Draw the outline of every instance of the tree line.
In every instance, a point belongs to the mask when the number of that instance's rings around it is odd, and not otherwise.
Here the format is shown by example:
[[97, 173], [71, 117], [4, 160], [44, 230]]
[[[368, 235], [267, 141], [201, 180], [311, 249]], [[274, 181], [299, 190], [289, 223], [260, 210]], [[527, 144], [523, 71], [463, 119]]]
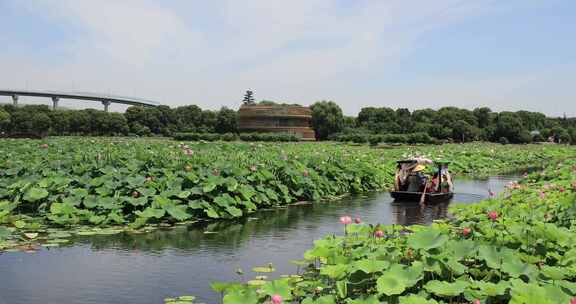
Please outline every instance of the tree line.
[[313, 105], [313, 123], [319, 139], [329, 139], [344, 135], [382, 135], [425, 134], [437, 140], [455, 142], [467, 142], [480, 140], [507, 143], [524, 143], [548, 141], [553, 141], [559, 143], [576, 143], [576, 118], [550, 118], [539, 112], [521, 111], [511, 112], [507, 111], [499, 112], [493, 112], [490, 108], [481, 107], [471, 110], [454, 107], [443, 107], [437, 110], [429, 109], [420, 109], [412, 111], [405, 108], [394, 109], [387, 107], [368, 107], [362, 108], [357, 117], [345, 117], [337, 103], [329, 101], [322, 101]]
[[176, 132], [221, 133], [237, 133], [236, 111], [223, 107], [219, 111], [203, 110], [199, 107], [194, 105], [171, 108], [167, 106], [149, 107], [131, 106], [123, 113], [106, 112], [92, 109], [74, 110], [61, 109], [53, 110], [45, 105], [29, 105], [18, 107], [11, 105], [2, 105], [0, 109], [0, 133], [7, 135], [37, 135], [41, 136], [50, 135], [64, 136], [69, 135], [104, 136], [125, 136], [129, 135], [146, 136], [156, 135], [161, 136], [170, 136]]
[[[312, 105], [312, 125], [318, 140], [325, 140], [348, 136], [360, 138], [375, 135], [401, 139], [400, 135], [408, 135], [412, 138], [422, 138], [423, 134], [440, 141], [465, 142], [480, 140], [507, 143], [525, 143], [551, 140], [562, 143], [576, 143], [576, 118], [558, 118], [546, 117], [543, 113], [525, 111], [507, 112], [494, 112], [485, 106], [471, 110], [454, 107], [443, 107], [439, 109], [420, 109], [412, 111], [405, 108], [373, 107], [363, 107], [356, 117], [345, 116], [338, 105], [331, 101], [319, 101]], [[29, 105], [18, 107], [7, 104], [0, 106], [0, 134], [11, 135], [25, 134], [109, 136], [113, 135], [162, 136], [171, 136], [176, 133], [215, 133], [219, 134], [238, 133], [237, 118], [237, 111], [224, 107], [216, 111], [202, 109], [195, 105], [190, 105], [171, 108], [167, 106], [149, 107], [130, 106], [124, 113], [107, 112], [91, 109], [77, 110], [53, 109], [45, 105]]]

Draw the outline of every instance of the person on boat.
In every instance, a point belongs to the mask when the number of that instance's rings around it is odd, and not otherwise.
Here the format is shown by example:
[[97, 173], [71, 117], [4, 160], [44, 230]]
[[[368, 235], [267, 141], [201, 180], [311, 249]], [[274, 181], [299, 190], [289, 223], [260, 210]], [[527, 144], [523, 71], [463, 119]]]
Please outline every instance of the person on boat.
[[411, 192], [422, 192], [427, 182], [427, 178], [425, 174], [422, 172], [424, 171], [426, 167], [422, 164], [418, 164], [410, 173], [407, 178], [407, 182], [408, 186], [406, 191]]
[[395, 191], [406, 191], [408, 187], [408, 180], [407, 182], [408, 177], [417, 164], [418, 163], [400, 163], [397, 165], [397, 169], [395, 175], [394, 187]]
[[[450, 174], [449, 173], [446, 168], [441, 168], [439, 173], [438, 169], [434, 174], [431, 180], [431, 183], [428, 185], [427, 192], [434, 193], [440, 193], [438, 192], [445, 193], [452, 192], [453, 186]], [[442, 176], [442, 181], [440, 186], [440, 184], [439, 176]]]

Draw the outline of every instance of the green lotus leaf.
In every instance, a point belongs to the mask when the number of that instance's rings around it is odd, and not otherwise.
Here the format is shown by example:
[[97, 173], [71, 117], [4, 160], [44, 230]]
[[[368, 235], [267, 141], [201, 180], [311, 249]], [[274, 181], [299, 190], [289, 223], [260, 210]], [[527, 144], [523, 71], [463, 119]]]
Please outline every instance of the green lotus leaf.
[[322, 296], [316, 299], [310, 298], [306, 298], [300, 303], [303, 304], [334, 304], [337, 302], [336, 301], [333, 295], [324, 295], [326, 296]]
[[25, 222], [21, 220], [17, 220], [12, 223], [16, 228], [21, 229], [25, 227], [26, 226], [26, 222]]
[[404, 296], [399, 298], [399, 304], [438, 304], [438, 302], [433, 299], [426, 299], [426, 298], [415, 295], [412, 295], [408, 296]]
[[233, 206], [227, 206], [225, 209], [231, 216], [236, 217], [241, 217], [243, 213], [242, 214], [242, 210]]
[[379, 304], [381, 303], [377, 297], [373, 295], [372, 295], [365, 298], [359, 299], [347, 299], [346, 303], [349, 304]]
[[250, 288], [240, 288], [232, 290], [224, 296], [223, 301], [224, 304], [258, 304], [259, 299], [256, 291]]
[[218, 293], [222, 293], [226, 291], [229, 288], [237, 285], [236, 283], [232, 283], [216, 282], [211, 282], [210, 285], [211, 289]]
[[503, 261], [502, 267], [502, 271], [503, 271], [507, 273], [512, 277], [516, 278], [522, 275], [527, 275], [528, 277], [532, 273], [532, 269], [531, 265], [526, 264], [517, 259], [515, 260], [509, 260]]
[[478, 289], [481, 294], [487, 296], [492, 296], [490, 297], [503, 295], [507, 292], [506, 291], [510, 286], [509, 282], [505, 281], [501, 281], [496, 284], [489, 282], [480, 281], [476, 281], [471, 284], [471, 287]]
[[501, 268], [502, 260], [502, 256], [501, 254], [495, 247], [486, 245], [481, 245], [478, 250], [478, 257], [486, 262], [487, 266], [494, 269], [499, 269]]
[[270, 296], [276, 295], [280, 295], [284, 301], [292, 299], [292, 288], [290, 287], [287, 279], [281, 279], [277, 280], [271, 281], [263, 285], [260, 290], [261, 290], [263, 294]]
[[49, 194], [47, 190], [43, 189], [44, 188], [33, 187], [26, 192], [24, 196], [24, 200], [32, 202], [35, 202], [42, 199], [46, 198]]
[[1, 226], [0, 227], [0, 240], [2, 240], [6, 239], [12, 234], [11, 229], [10, 231], [7, 227]]
[[456, 259], [452, 258], [451, 259], [447, 259], [444, 263], [450, 271], [457, 275], [460, 275], [464, 273], [467, 269], [467, 267], [457, 261]]
[[469, 240], [451, 240], [446, 244], [447, 251], [452, 252], [452, 256], [457, 260], [467, 257], [471, 256], [475, 256], [476, 254], [477, 245], [473, 241]]
[[397, 295], [402, 293], [406, 290], [407, 286], [405, 281], [401, 279], [390, 276], [382, 276], [377, 279], [377, 290], [379, 294], [383, 294], [388, 296]]
[[262, 266], [260, 267], [256, 267], [252, 268], [253, 271], [259, 273], [270, 273], [275, 271], [275, 268], [268, 266]]
[[440, 247], [448, 240], [448, 236], [443, 234], [439, 231], [433, 228], [429, 228], [417, 232], [413, 234], [408, 237], [408, 244], [412, 247], [416, 249], [422, 249], [427, 250]]
[[451, 296], [449, 297], [457, 296], [463, 293], [466, 288], [469, 284], [467, 282], [459, 280], [452, 283], [448, 282], [440, 281], [436, 280], [432, 280], [427, 283], [424, 287], [428, 292], [441, 296]]
[[[519, 280], [512, 282], [512, 284], [510, 304], [546, 304], [565, 303], [569, 303], [569, 299], [562, 303], [557, 297], [549, 297], [558, 291], [554, 290], [555, 291], [545, 289], [545, 288], [534, 283], [525, 283]], [[558, 294], [554, 295], [558, 297]]]
[[250, 280], [245, 283], [251, 286], [257, 286], [255, 287], [261, 286], [267, 283], [267, 281], [258, 279], [254, 279], [256, 280]]
[[188, 219], [192, 217], [191, 215], [186, 212], [187, 206], [183, 205], [169, 205], [164, 208], [169, 215], [178, 221], [183, 221]]
[[566, 269], [559, 267], [546, 266], [542, 266], [540, 270], [543, 275], [553, 280], [563, 280], [566, 276], [570, 275]]
[[373, 259], [363, 259], [354, 262], [353, 266], [358, 269], [368, 274], [382, 271], [386, 269], [390, 266], [390, 263], [386, 261], [382, 261]]
[[206, 214], [209, 218], [220, 218], [220, 216], [217, 211], [211, 208], [208, 208], [204, 210]]
[[325, 265], [320, 269], [320, 273], [321, 275], [325, 275], [333, 279], [338, 279], [343, 277], [345, 276], [348, 270], [348, 265], [344, 264], [337, 264], [335, 265]]

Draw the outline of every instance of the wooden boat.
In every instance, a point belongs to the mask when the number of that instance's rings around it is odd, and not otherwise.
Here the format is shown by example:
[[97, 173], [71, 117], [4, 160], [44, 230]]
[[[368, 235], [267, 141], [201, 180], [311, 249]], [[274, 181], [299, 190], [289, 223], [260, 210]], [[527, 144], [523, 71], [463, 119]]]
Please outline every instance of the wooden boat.
[[[395, 191], [391, 191], [390, 194], [394, 199], [399, 201], [418, 202], [420, 201], [422, 196], [422, 192]], [[442, 193], [424, 193], [424, 202], [433, 203], [445, 201], [451, 199], [453, 196], [453, 192], [446, 192]]]
[[[433, 192], [426, 192], [426, 193], [415, 191], [401, 191], [399, 185], [395, 179], [395, 189], [389, 193], [395, 200], [405, 202], [421, 202], [422, 198], [424, 203], [435, 203], [449, 200], [453, 197], [453, 193], [452, 189], [442, 188], [444, 174], [449, 180], [449, 188], [453, 188], [451, 185], [451, 178], [447, 169], [449, 162], [445, 161], [437, 161], [433, 162], [427, 159], [426, 163], [434, 164], [437, 168], [438, 180], [439, 185], [437, 191]], [[416, 166], [421, 164], [422, 160], [416, 159], [411, 159], [407, 160], [402, 160], [397, 162], [398, 164], [397, 179], [399, 170], [408, 170], [410, 173]]]

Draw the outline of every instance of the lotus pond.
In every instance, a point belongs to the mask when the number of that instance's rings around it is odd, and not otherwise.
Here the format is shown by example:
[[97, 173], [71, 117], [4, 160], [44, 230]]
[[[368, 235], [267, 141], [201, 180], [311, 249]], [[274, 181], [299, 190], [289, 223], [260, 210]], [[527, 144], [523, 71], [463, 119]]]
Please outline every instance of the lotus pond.
[[[51, 138], [44, 141], [30, 140], [0, 140], [0, 251], [7, 251], [2, 267], [27, 259], [16, 268], [3, 268], [10, 278], [33, 273], [20, 270], [35, 265], [58, 265], [55, 276], [48, 269], [35, 272], [56, 283], [54, 277], [73, 279], [65, 289], [44, 289], [51, 284], [35, 281], [44, 294], [65, 295], [57, 301], [65, 303], [69, 292], [87, 292], [97, 296], [118, 294], [89, 284], [81, 288], [82, 277], [106, 279], [88, 274], [108, 273], [107, 262], [123, 256], [133, 264], [118, 265], [120, 270], [112, 288], [126, 283], [133, 294], [142, 294], [141, 287], [157, 297], [155, 285], [202, 296], [205, 301], [214, 301], [204, 292], [189, 288], [198, 277], [207, 281], [229, 279], [210, 275], [229, 273], [231, 264], [245, 268], [269, 262], [279, 265], [301, 255], [314, 238], [337, 233], [333, 223], [352, 206], [357, 206], [354, 212], [366, 218], [365, 223], [401, 224], [428, 223], [447, 214], [446, 208], [404, 208], [394, 214], [394, 205], [378, 203], [374, 205], [391, 207], [376, 218], [361, 210], [370, 210], [372, 199], [362, 199], [359, 195], [387, 189], [391, 183], [396, 159], [414, 156], [453, 160], [452, 170], [458, 178], [465, 175], [486, 176], [496, 173], [514, 172], [530, 167], [549, 167], [574, 155], [574, 149], [568, 146], [548, 145], [507, 146], [490, 144], [479, 144], [376, 148], [329, 143], [250, 144], [246, 143], [182, 143], [165, 140], [108, 138]], [[435, 230], [422, 238], [439, 237], [454, 229], [451, 223], [416, 229], [409, 234], [405, 228], [356, 224], [350, 226], [354, 233], [328, 241], [331, 247], [318, 249], [329, 257], [306, 254], [306, 261], [299, 261], [298, 276], [270, 282], [262, 277], [251, 286], [218, 284], [214, 287], [225, 295], [225, 303], [253, 303], [270, 301], [270, 290], [281, 290], [285, 304], [292, 300], [323, 303], [378, 300], [395, 303], [419, 289], [418, 297], [428, 300], [460, 303], [469, 299], [461, 293], [446, 298], [423, 288], [422, 283], [441, 276], [425, 267], [410, 276], [414, 280], [396, 284], [407, 285], [397, 294], [388, 294], [376, 289], [375, 281], [390, 267], [406, 269], [413, 262], [428, 263], [428, 254], [438, 254], [439, 247], [424, 249], [400, 243], [409, 235], [417, 235], [419, 231]], [[329, 229], [314, 229], [315, 225], [296, 225], [290, 236], [273, 234], [258, 247], [257, 242], [258, 223], [283, 218], [293, 210], [302, 210], [306, 217], [322, 216], [324, 210], [331, 210]], [[369, 257], [390, 264], [362, 276], [361, 285], [356, 281], [359, 271], [341, 266]], [[143, 269], [153, 270], [151, 265], [177, 265], [178, 269], [188, 269], [187, 276], [163, 276], [161, 268], [149, 275], [129, 271], [138, 268], [138, 260]], [[38, 293], [21, 290], [30, 277], [23, 276], [20, 280], [9, 280], [2, 294], [22, 294], [21, 300], [31, 295], [34, 302]], [[220, 238], [223, 233], [228, 239], [224, 257], [202, 247], [202, 241]], [[205, 257], [192, 258], [181, 253], [180, 246], [155, 241], [177, 235], [184, 230], [184, 236], [174, 238], [193, 251], [204, 252]], [[399, 259], [399, 252], [375, 256], [368, 252], [404, 246], [418, 256], [413, 260]], [[242, 263], [235, 253], [241, 248], [240, 244], [254, 248]], [[510, 288], [506, 288], [502, 299], [478, 298], [499, 303], [510, 299]], [[102, 302], [90, 297], [73, 298], [79, 303]], [[373, 239], [376, 229], [381, 229], [386, 241]], [[218, 265], [213, 268], [187, 268], [183, 265]], [[201, 242], [185, 243], [196, 234], [203, 236]], [[312, 205], [284, 208], [296, 202], [311, 202]], [[485, 193], [497, 187], [489, 183], [480, 188]], [[327, 275], [325, 268], [339, 269], [337, 275]], [[368, 251], [365, 256], [350, 255], [354, 250]], [[148, 285], [129, 285], [139, 280], [150, 280]], [[498, 277], [484, 273], [484, 278], [493, 283]], [[456, 214], [461, 215], [476, 208], [457, 209]], [[373, 248], [359, 245], [364, 242], [381, 244]], [[286, 256], [273, 248], [289, 248]], [[460, 259], [456, 261], [465, 267], [475, 268]], [[311, 228], [316, 234], [298, 234]], [[31, 260], [28, 255], [11, 251], [25, 251], [33, 254]], [[281, 274], [290, 270], [276, 266]], [[98, 248], [98, 239], [108, 244]], [[67, 267], [81, 272], [66, 273]], [[288, 242], [293, 237], [301, 246]], [[190, 298], [181, 298], [179, 302], [190, 302]], [[275, 253], [267, 260], [266, 252]], [[277, 247], [284, 242], [290, 247]], [[399, 217], [390, 221], [390, 214]], [[128, 296], [122, 303], [133, 300]]]
[[[344, 213], [359, 217], [365, 222], [393, 224], [428, 224], [447, 215], [447, 205], [443, 204], [421, 209], [419, 205], [394, 203], [387, 193], [370, 193], [364, 195], [347, 197], [340, 200], [315, 204], [298, 205], [272, 210], [262, 210], [240, 220], [208, 222], [170, 228], [159, 227], [147, 233], [119, 232], [115, 234], [86, 236], [76, 235], [58, 247], [39, 248], [28, 252], [7, 252], [0, 255], [0, 303], [113, 303], [163, 303], [163, 299], [183, 295], [195, 295], [200, 303], [219, 303], [221, 296], [210, 288], [210, 284], [216, 281], [250, 280], [259, 274], [252, 271], [252, 267], [263, 266], [272, 263], [276, 271], [272, 273], [259, 273], [277, 279], [281, 273], [295, 273], [298, 267], [289, 261], [301, 259], [303, 253], [313, 245], [313, 241], [333, 232], [340, 232], [342, 228], [337, 219]], [[497, 177], [484, 180], [459, 180], [455, 201], [473, 203], [488, 196], [488, 188], [499, 193], [512, 178]], [[241, 277], [235, 273], [239, 267], [246, 273]]]

